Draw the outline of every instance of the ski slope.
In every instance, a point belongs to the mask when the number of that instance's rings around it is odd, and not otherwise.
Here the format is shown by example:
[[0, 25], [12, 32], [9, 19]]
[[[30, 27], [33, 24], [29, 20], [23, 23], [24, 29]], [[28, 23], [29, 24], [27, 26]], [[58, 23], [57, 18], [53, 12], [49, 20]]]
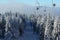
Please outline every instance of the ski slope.
[[[24, 29], [24, 33], [23, 36], [20, 37], [16, 40], [38, 40], [39, 38], [37, 34], [33, 34], [33, 30], [30, 24], [28, 23], [27, 22], [27, 26], [25, 30]], [[12, 35], [13, 34], [9, 33], [4, 37], [6, 38], [2, 39], [0, 37], [0, 40], [11, 40]]]
[[18, 39], [20, 40], [38, 40], [38, 38], [37, 34], [33, 34], [33, 30], [31, 26], [28, 24], [28, 25], [24, 31], [24, 32], [23, 36]]

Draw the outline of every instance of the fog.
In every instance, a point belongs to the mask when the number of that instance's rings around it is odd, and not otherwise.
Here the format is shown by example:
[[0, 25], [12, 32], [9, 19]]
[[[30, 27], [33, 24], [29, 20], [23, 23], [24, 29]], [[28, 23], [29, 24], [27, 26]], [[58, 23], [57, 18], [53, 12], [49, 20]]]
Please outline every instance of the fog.
[[[60, 15], [60, 7], [46, 7], [46, 6], [39, 6], [39, 10], [38, 11], [36, 10], [36, 6], [26, 5], [26, 4], [19, 4], [19, 3], [16, 3], [16, 4], [2, 4], [2, 5], [0, 5], [0, 13], [5, 13], [5, 12], [8, 12], [11, 11], [12, 13], [18, 12], [22, 14], [33, 14], [36, 13], [36, 14], [44, 14], [44, 13], [49, 13], [53, 15], [59, 16]], [[46, 12], [44, 12], [45, 8], [46, 8]], [[36, 12], [37, 11], [37, 12]]]

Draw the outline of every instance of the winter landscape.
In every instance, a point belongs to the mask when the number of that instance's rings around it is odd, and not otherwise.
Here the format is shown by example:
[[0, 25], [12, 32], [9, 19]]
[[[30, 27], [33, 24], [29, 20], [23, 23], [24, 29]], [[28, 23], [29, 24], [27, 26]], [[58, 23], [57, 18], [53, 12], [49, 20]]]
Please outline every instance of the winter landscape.
[[43, 0], [0, 0], [0, 40], [60, 40], [60, 4], [59, 6], [60, 2], [59, 0], [45, 0], [47, 1]]

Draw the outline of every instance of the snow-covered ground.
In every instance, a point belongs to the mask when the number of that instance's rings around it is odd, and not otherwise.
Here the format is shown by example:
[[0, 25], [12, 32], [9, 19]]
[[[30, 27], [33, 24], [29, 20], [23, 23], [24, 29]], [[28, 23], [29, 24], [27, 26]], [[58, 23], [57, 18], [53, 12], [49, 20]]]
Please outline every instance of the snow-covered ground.
[[24, 30], [24, 35], [18, 39], [21, 40], [38, 40], [38, 36], [35, 34], [33, 34], [33, 32], [31, 28], [32, 27], [27, 27], [25, 31]]
[[28, 24], [25, 30], [24, 31], [24, 32], [23, 36], [18, 39], [20, 40], [38, 40], [39, 38], [37, 34], [33, 34], [33, 30], [30, 24], [28, 23], [26, 24]]
[[[21, 35], [17, 40], [39, 40], [39, 38], [37, 34], [33, 34], [33, 30], [29, 23], [26, 24], [28, 24], [25, 30], [24, 29], [24, 33], [22, 37]], [[12, 35], [10, 34], [12, 33], [8, 33], [4, 39], [0, 39], [1, 40], [11, 40]]]

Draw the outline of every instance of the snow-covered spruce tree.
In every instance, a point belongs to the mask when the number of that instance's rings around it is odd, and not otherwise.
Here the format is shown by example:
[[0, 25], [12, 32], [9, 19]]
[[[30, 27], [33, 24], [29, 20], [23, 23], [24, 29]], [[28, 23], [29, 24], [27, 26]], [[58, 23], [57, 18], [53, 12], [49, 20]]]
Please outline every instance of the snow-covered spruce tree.
[[5, 37], [5, 25], [6, 23], [4, 15], [0, 14], [0, 37], [3, 38]]
[[39, 15], [37, 18], [37, 23], [36, 28], [37, 34], [38, 34], [42, 33], [40, 31], [41, 27], [40, 29], [41, 25], [40, 27], [42, 15]]
[[6, 16], [5, 14], [6, 26], [5, 25], [6, 29], [5, 27], [6, 34], [8, 32], [8, 28], [10, 25], [9, 19], [10, 19], [8, 15]]
[[58, 40], [60, 40], [60, 22], [59, 20], [58, 29]]
[[44, 16], [42, 16], [40, 24], [40, 28], [39, 33], [40, 31], [39, 35], [40, 33], [40, 40], [44, 40], [44, 36], [45, 28], [46, 19], [46, 15]]
[[53, 27], [51, 22], [51, 20], [52, 22], [51, 17], [49, 13], [47, 16], [47, 19], [45, 27], [44, 39], [45, 40], [52, 40], [52, 39], [51, 36], [52, 38], [52, 33]]
[[59, 17], [57, 17], [59, 16], [55, 17], [54, 24], [54, 28], [52, 34], [53, 40], [58, 40], [58, 33], [59, 27], [58, 29], [59, 25]]

